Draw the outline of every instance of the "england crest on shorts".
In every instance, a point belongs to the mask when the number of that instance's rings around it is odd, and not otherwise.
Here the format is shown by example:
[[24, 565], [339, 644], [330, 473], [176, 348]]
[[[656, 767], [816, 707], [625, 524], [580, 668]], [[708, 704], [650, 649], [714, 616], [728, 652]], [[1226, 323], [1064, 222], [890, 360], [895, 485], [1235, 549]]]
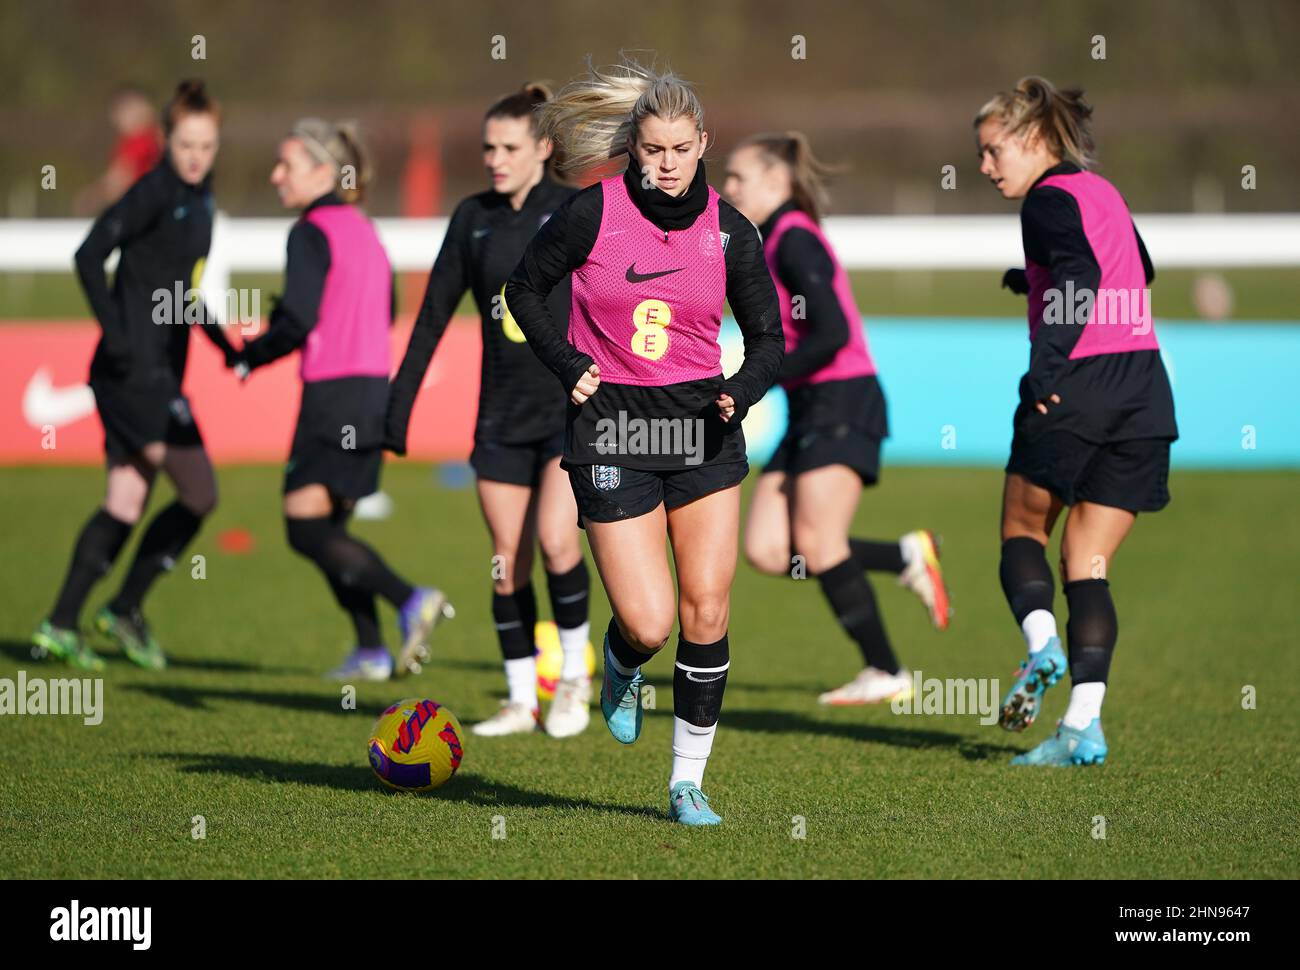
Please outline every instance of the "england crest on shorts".
[[621, 470], [619, 466], [605, 465], [592, 465], [592, 480], [595, 487], [600, 490], [611, 491], [617, 488], [620, 483]]

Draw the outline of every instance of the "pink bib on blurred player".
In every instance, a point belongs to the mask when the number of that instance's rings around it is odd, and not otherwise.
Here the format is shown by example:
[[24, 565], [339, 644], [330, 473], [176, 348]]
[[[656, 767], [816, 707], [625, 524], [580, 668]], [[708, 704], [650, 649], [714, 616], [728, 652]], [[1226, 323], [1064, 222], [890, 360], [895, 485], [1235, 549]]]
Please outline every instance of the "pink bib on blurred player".
[[321, 230], [329, 243], [330, 263], [321, 295], [318, 318], [302, 349], [300, 373], [305, 382], [357, 376], [390, 376], [389, 333], [392, 293], [392, 269], [372, 222], [353, 205], [320, 205], [303, 217]]
[[663, 231], [643, 216], [629, 196], [621, 174], [602, 181], [603, 209], [599, 235], [585, 263], [573, 272], [569, 341], [599, 364], [601, 382], [641, 386], [661, 386], [719, 376], [721, 351], [718, 338], [726, 292], [725, 243], [719, 228], [718, 195], [710, 186], [707, 205], [688, 229]]
[[803, 385], [873, 375], [876, 371], [869, 349], [861, 316], [856, 305], [848, 278], [820, 227], [810, 216], [799, 210], [793, 210], [779, 217], [770, 234], [764, 241], [764, 257], [779, 297], [786, 352], [791, 353], [812, 324], [806, 317], [794, 318], [792, 296], [781, 281], [777, 269], [777, 255], [780, 242], [785, 233], [795, 228], [805, 229], [816, 237], [830, 257], [834, 271], [831, 285], [850, 328], [849, 338], [830, 361], [813, 373], [781, 383], [788, 390]]
[[[1160, 349], [1154, 328], [1146, 279], [1131, 215], [1119, 191], [1106, 179], [1094, 173], [1085, 171], [1049, 176], [1039, 184], [1068, 192], [1078, 204], [1084, 233], [1101, 270], [1099, 288], [1085, 326], [1070, 354], [1071, 361], [1097, 355]], [[1043, 322], [1053, 282], [1049, 268], [1026, 258], [1026, 275], [1029, 286], [1028, 319], [1031, 340]], [[1071, 322], [1077, 309], [1066, 299], [1061, 303]]]

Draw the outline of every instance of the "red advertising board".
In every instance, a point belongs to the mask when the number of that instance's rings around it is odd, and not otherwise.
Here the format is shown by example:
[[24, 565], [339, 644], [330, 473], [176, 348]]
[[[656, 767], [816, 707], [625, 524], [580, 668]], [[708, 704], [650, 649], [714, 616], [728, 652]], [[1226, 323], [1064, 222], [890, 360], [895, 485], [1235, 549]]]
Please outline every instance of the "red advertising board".
[[[103, 462], [103, 433], [86, 380], [99, 331], [93, 322], [43, 322], [0, 324], [0, 465], [31, 464], [83, 464]], [[215, 462], [279, 462], [287, 457], [297, 413], [300, 391], [297, 353], [257, 371], [243, 384], [224, 368], [220, 353], [201, 335], [193, 333], [185, 388], [206, 444]], [[471, 449], [478, 390], [481, 351], [478, 320], [468, 317], [456, 319], [447, 330], [430, 367], [413, 413], [408, 444], [409, 456], [429, 460], [466, 459]], [[408, 343], [411, 321], [409, 316], [393, 328], [391, 358], [395, 370]]]

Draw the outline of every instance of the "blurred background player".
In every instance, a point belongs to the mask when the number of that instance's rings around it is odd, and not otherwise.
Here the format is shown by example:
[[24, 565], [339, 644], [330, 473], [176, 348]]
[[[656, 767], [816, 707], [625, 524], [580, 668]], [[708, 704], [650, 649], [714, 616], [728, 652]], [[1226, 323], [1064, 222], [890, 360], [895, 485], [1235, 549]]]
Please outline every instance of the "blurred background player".
[[336, 679], [385, 680], [394, 673], [394, 661], [383, 641], [374, 598], [381, 595], [397, 608], [404, 643], [395, 670], [400, 677], [428, 654], [428, 639], [438, 621], [454, 612], [440, 590], [414, 587], [394, 572], [373, 549], [345, 531], [355, 501], [377, 491], [382, 463], [383, 424], [388, 395], [389, 337], [394, 291], [391, 266], [373, 225], [358, 207], [371, 176], [369, 160], [352, 127], [311, 118], [300, 120], [281, 144], [271, 178], [284, 208], [302, 210], [288, 237], [284, 293], [272, 312], [267, 333], [243, 346], [238, 364], [246, 373], [301, 348], [302, 401], [282, 491], [289, 546], [319, 567], [355, 629], [356, 649], [330, 676]]
[[822, 704], [847, 705], [879, 703], [912, 695], [912, 675], [900, 665], [890, 645], [866, 571], [892, 572], [923, 601], [936, 628], [948, 627], [949, 607], [934, 536], [927, 530], [913, 531], [893, 543], [850, 537], [849, 532], [864, 486], [875, 485], [879, 475], [881, 441], [888, 433], [886, 404], [848, 279], [818, 223], [827, 200], [823, 179], [828, 170], [816, 159], [803, 133], [756, 135], [743, 141], [728, 158], [725, 187], [727, 198], [760, 229], [765, 257], [780, 301], [786, 352], [778, 377], [790, 402], [788, 429], [756, 485], [745, 530], [745, 555], [755, 568], [772, 575], [790, 575], [792, 554], [801, 555], [846, 633], [858, 644], [866, 667], [850, 683], [819, 696]]
[[1000, 575], [1005, 593], [1030, 651], [1002, 705], [1001, 726], [1022, 731], [1036, 719], [1044, 691], [1060, 679], [1066, 667], [1053, 610], [1054, 589], [1044, 549], [1062, 508], [1069, 507], [1061, 543], [1060, 571], [1069, 611], [1066, 631], [1072, 687], [1069, 705], [1054, 737], [1012, 760], [1014, 764], [1062, 765], [1101, 763], [1108, 753], [1099, 717], [1119, 627], [1106, 576], [1113, 558], [1139, 513], [1157, 511], [1167, 505], [1170, 443], [1178, 437], [1171, 390], [1155, 336], [1147, 287], [1155, 272], [1123, 198], [1109, 181], [1088, 170], [1093, 162], [1092, 109], [1077, 90], [1058, 91], [1043, 78], [1028, 77], [988, 101], [974, 118], [982, 171], [1006, 199], [1020, 199], [1025, 268], [1007, 271], [1003, 285], [1027, 296], [1031, 362], [1022, 380], [1004, 489]]
[[[210, 182], [219, 142], [220, 107], [199, 81], [182, 81], [165, 110], [167, 150], [160, 162], [96, 220], [76, 255], [77, 275], [102, 332], [88, 378], [105, 433], [107, 488], [104, 502], [82, 529], [55, 606], [32, 637], [37, 647], [85, 670], [101, 670], [104, 664], [79, 634], [79, 615], [93, 584], [108, 573], [145, 508], [159, 469], [172, 479], [177, 497], [149, 523], [120, 591], [95, 617], [95, 626], [137, 664], [152, 670], [166, 667], [165, 655], [142, 616], [141, 603], [157, 576], [171, 568], [217, 503], [213, 469], [182, 387], [188, 355], [191, 319], [224, 352], [228, 365], [234, 361], [234, 349], [193, 290], [197, 290], [211, 240], [214, 205]], [[121, 254], [111, 287], [103, 264], [115, 249]]]
[[156, 109], [150, 98], [140, 88], [125, 86], [116, 91], [110, 102], [109, 118], [116, 135], [108, 168], [100, 178], [79, 193], [74, 202], [74, 211], [80, 214], [90, 214], [114, 203], [139, 179], [154, 168], [162, 157], [164, 146]]
[[[576, 507], [566, 471], [560, 467], [567, 396], [530, 348], [503, 300], [505, 283], [536, 231], [574, 191], [548, 177], [551, 141], [538, 135], [535, 107], [548, 99], [549, 91], [533, 83], [491, 105], [483, 122], [483, 159], [492, 188], [464, 199], [455, 210], [434, 266], [406, 353], [390, 391], [385, 446], [404, 455], [411, 411], [433, 354], [466, 289], [472, 290], [482, 323], [482, 357], [478, 408], [471, 464], [477, 475], [477, 495], [493, 546], [493, 614], [510, 694], [497, 714], [471, 729], [478, 735], [503, 735], [536, 730], [539, 710], [534, 634], [538, 610], [531, 578], [535, 543], [540, 543], [552, 610], [564, 656], [560, 682], [546, 720], [546, 732], [557, 737], [577, 735], [589, 724], [590, 678], [587, 667], [589, 579], [576, 528]], [[567, 277], [551, 292], [546, 304], [553, 316], [567, 316], [571, 291]]]
[[[591, 70], [542, 108], [542, 134], [552, 136], [568, 170], [585, 171], [628, 153], [627, 170], [583, 189], [553, 215], [530, 245], [506, 287], [507, 301], [531, 346], [571, 394], [564, 458], [590, 545], [614, 614], [606, 634], [601, 705], [609, 730], [620, 743], [631, 744], [640, 733], [642, 666], [667, 643], [676, 611], [681, 622], [674, 675], [673, 763], [669, 781], [669, 819], [689, 826], [721, 823], [700, 788], [718, 722], [729, 665], [729, 599], [737, 558], [740, 485], [748, 470], [741, 421], [774, 381], [783, 353], [779, 309], [756, 229], [708, 185], [701, 157], [707, 145], [702, 106], [692, 87], [671, 73], [660, 74], [626, 59], [608, 71]], [[729, 380], [722, 377], [718, 339], [724, 300], [729, 302], [744, 337], [744, 364]], [[678, 429], [678, 446], [659, 451], [635, 447], [636, 435], [653, 421]], [[545, 302], [550, 292], [571, 272], [573, 297], [567, 329], [555, 322]], [[677, 603], [664, 542], [671, 544], [680, 599]], [[699, 434], [698, 450], [686, 448], [686, 436]]]

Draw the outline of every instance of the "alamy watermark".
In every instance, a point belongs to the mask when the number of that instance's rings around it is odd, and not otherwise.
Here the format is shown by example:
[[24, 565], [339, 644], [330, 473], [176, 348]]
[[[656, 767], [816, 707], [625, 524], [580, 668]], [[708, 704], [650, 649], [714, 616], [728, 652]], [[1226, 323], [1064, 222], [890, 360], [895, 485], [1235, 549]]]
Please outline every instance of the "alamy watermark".
[[[172, 289], [156, 288], [151, 295], [154, 304], [151, 319], [155, 325], [195, 325], [204, 323], [209, 318], [202, 293], [196, 289], [183, 287], [181, 281], [176, 281]], [[260, 289], [230, 288], [221, 293], [222, 313], [221, 318], [226, 325], [237, 325], [241, 335], [250, 336], [260, 330]]]
[[0, 715], [81, 715], [86, 726], [97, 726], [103, 721], [103, 678], [28, 678], [26, 670], [18, 670], [16, 679], [0, 678]]
[[111, 941], [130, 942], [134, 950], [148, 950], [151, 945], [151, 922], [152, 908], [136, 906], [106, 907], [81, 906], [79, 900], [73, 898], [69, 907], [57, 907], [51, 910], [50, 940], [58, 942]]
[[925, 678], [919, 669], [912, 672], [913, 689], [907, 697], [895, 697], [891, 702], [891, 709], [896, 714], [931, 715], [961, 715], [978, 714], [980, 723], [987, 726], [997, 722], [1000, 710], [1000, 687], [998, 679], [978, 678], [953, 679]]
[[596, 451], [603, 456], [682, 455], [687, 466], [699, 465], [703, 461], [705, 442], [704, 421], [699, 418], [651, 418], [629, 417], [626, 411], [619, 410], [617, 418], [602, 418], [596, 421], [597, 440], [593, 443]]
[[1130, 326], [1132, 336], [1146, 336], [1152, 329], [1151, 293], [1149, 288], [1076, 288], [1072, 280], [1067, 280], [1064, 290], [1054, 287], [1043, 291], [1043, 323], [1049, 325]]

